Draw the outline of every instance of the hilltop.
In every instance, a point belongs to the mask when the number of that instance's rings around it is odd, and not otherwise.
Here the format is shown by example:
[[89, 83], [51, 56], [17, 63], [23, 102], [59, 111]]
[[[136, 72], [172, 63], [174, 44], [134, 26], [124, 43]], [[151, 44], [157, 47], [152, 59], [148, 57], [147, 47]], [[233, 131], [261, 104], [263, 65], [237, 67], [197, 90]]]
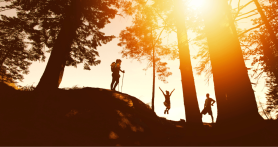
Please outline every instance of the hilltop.
[[205, 124], [200, 128], [195, 128], [181, 121], [172, 121], [158, 116], [152, 111], [150, 107], [135, 97], [122, 93], [105, 89], [88, 87], [72, 89], [60, 89], [46, 93], [37, 93], [34, 91], [19, 91], [1, 83], [0, 87], [1, 91], [0, 104], [0, 134], [1, 140], [0, 145], [67, 145], [143, 145], [272, 145], [276, 143], [267, 141], [275, 139], [277, 135], [273, 135], [278, 131], [272, 126], [277, 126], [277, 121], [268, 122], [268, 125], [262, 125], [248, 130], [235, 130], [232, 134], [219, 129], [210, 124]]

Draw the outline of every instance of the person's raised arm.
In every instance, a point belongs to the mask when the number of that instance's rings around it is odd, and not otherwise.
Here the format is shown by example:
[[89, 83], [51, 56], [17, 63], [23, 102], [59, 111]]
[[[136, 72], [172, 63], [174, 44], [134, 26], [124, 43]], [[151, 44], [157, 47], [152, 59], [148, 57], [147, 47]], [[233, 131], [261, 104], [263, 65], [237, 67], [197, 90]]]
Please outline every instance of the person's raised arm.
[[164, 95], [165, 95], [162, 89], [159, 87], [159, 88], [163, 94]]
[[171, 95], [175, 89], [172, 89], [174, 90], [170, 93], [170, 97]]

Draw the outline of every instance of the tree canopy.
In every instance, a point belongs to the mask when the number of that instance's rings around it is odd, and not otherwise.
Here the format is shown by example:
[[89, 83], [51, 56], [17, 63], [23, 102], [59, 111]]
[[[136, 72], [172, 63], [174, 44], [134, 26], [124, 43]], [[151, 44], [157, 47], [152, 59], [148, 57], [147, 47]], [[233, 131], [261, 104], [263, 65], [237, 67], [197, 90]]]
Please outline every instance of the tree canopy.
[[[76, 35], [71, 45], [71, 51], [67, 58], [66, 66], [76, 66], [80, 63], [84, 63], [84, 69], [90, 70], [90, 66], [99, 64], [101, 60], [97, 60], [96, 57], [99, 56], [97, 50], [96, 52], [97, 47], [110, 41], [115, 37], [113, 36], [106, 36], [101, 30], [107, 24], [111, 22], [108, 20], [114, 18], [120, 5], [118, 0], [97, 0], [93, 1], [87, 0], [80, 0], [75, 2], [80, 3], [82, 10], [75, 10], [80, 12], [82, 16], [81, 17], [78, 28], [76, 31]], [[12, 4], [6, 7], [14, 9], [18, 11], [17, 15], [20, 21], [24, 23], [30, 27], [24, 29], [25, 33], [27, 33], [29, 37], [28, 37], [32, 42], [33, 47], [40, 50], [45, 46], [52, 50], [66, 16], [74, 15], [74, 9], [73, 12], [70, 7], [74, 0], [48, 0], [50, 1], [38, 0], [35, 1], [31, 0], [7, 0]]]
[[2, 15], [1, 14], [0, 25], [0, 67], [1, 80], [7, 82], [17, 82], [18, 80], [22, 81], [23, 79], [23, 74], [27, 74], [29, 71], [28, 69], [30, 64], [34, 61], [35, 61], [39, 60], [44, 61], [45, 56], [42, 50], [38, 50], [35, 48], [31, 48], [29, 47], [30, 43], [26, 41], [27, 37], [26, 33], [23, 32], [24, 28], [26, 28], [26, 24], [21, 22], [21, 20], [15, 17], [9, 17]]
[[[128, 27], [120, 33], [120, 41], [118, 45], [123, 47], [123, 50], [121, 52], [124, 57], [136, 59], [139, 61], [145, 60], [145, 59], [149, 61], [147, 66], [145, 70], [153, 66], [153, 58], [155, 58], [156, 70], [158, 74], [158, 77], [161, 81], [166, 82], [166, 77], [170, 76], [172, 73], [168, 71], [169, 67], [167, 67], [167, 62], [162, 62], [161, 58], [170, 57], [168, 58], [173, 59], [177, 57], [176, 50], [172, 48], [167, 44], [163, 44], [161, 35], [165, 29], [165, 26], [160, 25], [158, 21], [158, 16], [154, 14], [154, 8], [146, 4], [147, 1], [140, 1], [133, 7], [134, 13], [133, 23], [132, 26]], [[153, 50], [155, 50], [155, 54], [153, 57]]]
[[17, 12], [18, 23], [22, 23], [25, 27], [21, 29], [27, 36], [33, 49], [39, 52], [45, 47], [49, 48], [48, 52], [52, 52], [45, 71], [37, 87], [52, 88], [58, 88], [61, 81], [65, 65], [66, 66], [77, 66], [77, 64], [83, 63], [85, 69], [90, 71], [90, 66], [94, 66], [100, 64], [100, 60], [96, 58], [99, 56], [97, 49], [97, 47], [107, 43], [116, 37], [112, 35], [106, 36], [101, 30], [111, 21], [120, 10], [124, 12], [126, 8], [130, 6], [130, 2], [123, 0], [58, 0], [50, 0], [46, 1], [42, 0], [7, 0], [5, 1], [11, 3], [2, 9], [15, 9]]

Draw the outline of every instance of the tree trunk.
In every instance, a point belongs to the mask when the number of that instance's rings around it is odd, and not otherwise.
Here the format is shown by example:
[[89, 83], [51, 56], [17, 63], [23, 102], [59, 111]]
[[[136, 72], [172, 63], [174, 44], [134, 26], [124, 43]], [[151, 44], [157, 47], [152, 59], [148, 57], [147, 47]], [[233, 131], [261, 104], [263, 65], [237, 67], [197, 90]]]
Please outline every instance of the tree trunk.
[[76, 31], [81, 22], [81, 13], [80, 2], [76, 2], [76, 0], [73, 0], [69, 10], [66, 12], [68, 12], [64, 19], [63, 24], [60, 31], [51, 53], [48, 63], [44, 72], [36, 89], [37, 90], [50, 90], [57, 89], [62, 79], [64, 69], [66, 60], [66, 57], [69, 56], [72, 43], [74, 38], [76, 34]]
[[[153, 41], [152, 40], [153, 54], [153, 85], [152, 89], [153, 87], [152, 92], [152, 110], [155, 111], [154, 108], [155, 108], [154, 104], [155, 92], [155, 49]], [[152, 31], [151, 29], [151, 35], [153, 40], [153, 38]]]
[[181, 16], [176, 14], [183, 14], [184, 14], [181, 0], [175, 0], [175, 9], [177, 13], [176, 13], [175, 23], [177, 30], [178, 45], [179, 51], [180, 65], [183, 93], [185, 110], [186, 118], [186, 122], [190, 124], [195, 124], [200, 125], [202, 124], [202, 120], [198, 103], [193, 74], [190, 56], [189, 46], [188, 42], [186, 25], [185, 24], [185, 16], [183, 15]]
[[[152, 94], [152, 110], [154, 111], [155, 106], [154, 105], [155, 91], [155, 66], [154, 62], [155, 64], [154, 58], [153, 56], [153, 80]], [[154, 49], [153, 51], [153, 55], [154, 55]]]
[[234, 23], [232, 20], [227, 1], [219, 0], [209, 0], [210, 6], [209, 4], [210, 9], [206, 8], [204, 10], [205, 29], [207, 37], [212, 68], [213, 75], [215, 86], [216, 97], [218, 108], [218, 114], [217, 123], [221, 123], [244, 122], [249, 122], [262, 119], [258, 112], [257, 105], [254, 94], [244, 61], [240, 45], [235, 28]]

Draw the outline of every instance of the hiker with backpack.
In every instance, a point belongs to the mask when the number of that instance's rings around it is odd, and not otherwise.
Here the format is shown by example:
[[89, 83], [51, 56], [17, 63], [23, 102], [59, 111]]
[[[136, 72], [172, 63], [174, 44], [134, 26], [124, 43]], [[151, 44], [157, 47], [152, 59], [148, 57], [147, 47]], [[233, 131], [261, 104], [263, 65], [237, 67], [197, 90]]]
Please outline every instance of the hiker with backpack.
[[214, 122], [212, 113], [211, 106], [213, 106], [213, 105], [216, 101], [209, 97], [209, 93], [207, 93], [206, 96], [207, 97], [205, 101], [204, 108], [201, 113], [202, 115], [202, 116], [208, 113], [210, 115], [211, 115], [212, 120], [212, 124]]
[[166, 108], [164, 111], [164, 114], [167, 114], [165, 113], [169, 114], [170, 106], [170, 97], [173, 92], [175, 89], [173, 89], [173, 90], [169, 95], [169, 91], [166, 90], [166, 95], [160, 87], [159, 88], [162, 92], [165, 98], [164, 104]]
[[126, 72], [123, 70], [121, 70], [121, 60], [119, 59], [117, 59], [115, 63], [114, 61], [111, 65], [111, 71], [113, 72], [112, 75], [112, 81], [110, 86], [111, 90], [115, 90], [119, 82], [120, 75], [119, 71], [120, 73], [120, 71], [124, 73]]

